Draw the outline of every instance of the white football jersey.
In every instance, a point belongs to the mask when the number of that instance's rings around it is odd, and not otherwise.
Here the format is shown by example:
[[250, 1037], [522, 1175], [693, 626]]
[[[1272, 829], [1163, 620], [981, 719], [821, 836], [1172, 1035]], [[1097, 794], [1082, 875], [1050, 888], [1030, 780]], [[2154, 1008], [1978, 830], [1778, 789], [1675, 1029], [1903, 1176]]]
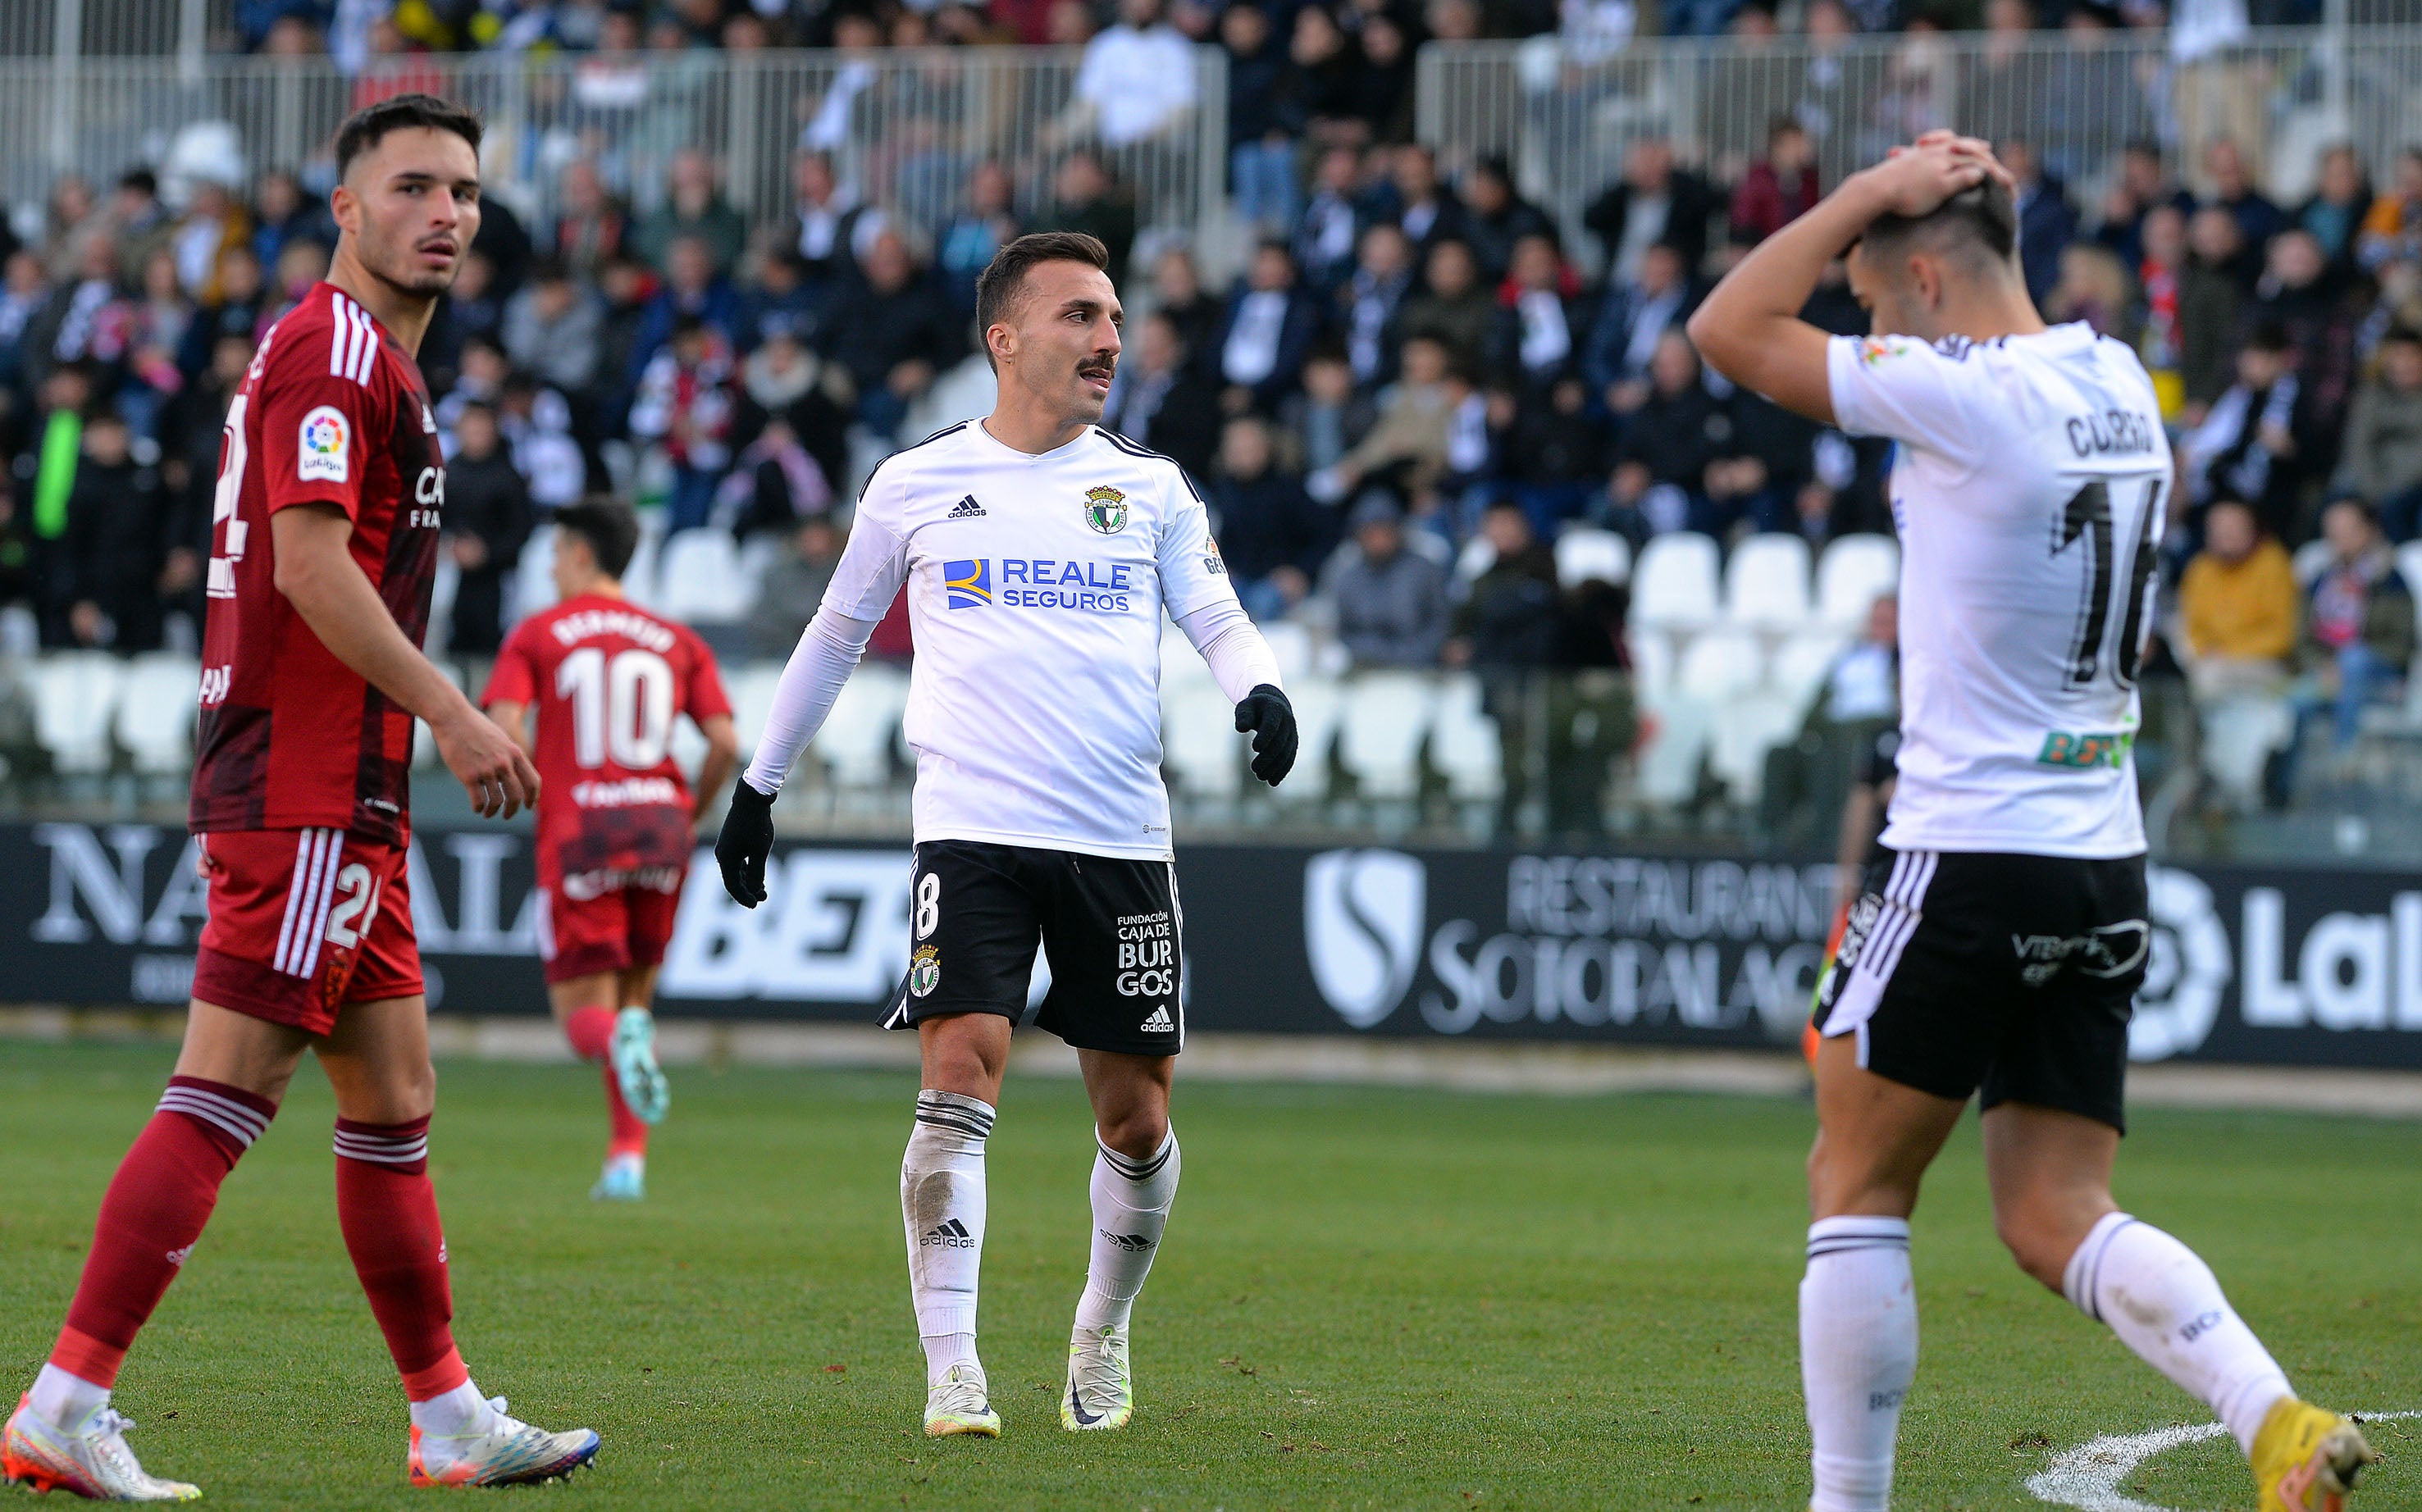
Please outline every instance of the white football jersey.
[[1933, 344], [1902, 337], [1833, 337], [1828, 350], [1831, 400], [1842, 429], [1900, 443], [1889, 487], [1903, 553], [1899, 602], [1902, 712], [1897, 780], [1882, 841], [1893, 849], [2116, 858], [2147, 850], [2131, 750], [2140, 723], [2136, 680], [2154, 610], [2151, 584], [2173, 468], [2151, 382], [2132, 351], [2076, 322], [2036, 335]]
[[916, 840], [974, 840], [1128, 858], [1167, 859], [1172, 854], [1168, 795], [1160, 774], [1159, 639], [1163, 621], [1235, 597], [1201, 501], [1176, 463], [1094, 427], [1050, 453], [1028, 455], [994, 439], [980, 421], [967, 421], [888, 459], [869, 480], [825, 603], [855, 620], [879, 620], [904, 581], [916, 650], [904, 729], [919, 761], [912, 804]]

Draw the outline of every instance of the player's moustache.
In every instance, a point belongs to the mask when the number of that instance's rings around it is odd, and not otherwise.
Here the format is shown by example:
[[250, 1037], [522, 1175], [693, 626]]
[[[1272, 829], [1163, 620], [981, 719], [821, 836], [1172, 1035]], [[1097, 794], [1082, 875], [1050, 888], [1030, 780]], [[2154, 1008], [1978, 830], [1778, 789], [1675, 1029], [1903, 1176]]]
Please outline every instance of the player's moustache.
[[1078, 366], [1077, 373], [1082, 378], [1111, 378], [1114, 374], [1115, 357], [1102, 357], [1089, 360]]

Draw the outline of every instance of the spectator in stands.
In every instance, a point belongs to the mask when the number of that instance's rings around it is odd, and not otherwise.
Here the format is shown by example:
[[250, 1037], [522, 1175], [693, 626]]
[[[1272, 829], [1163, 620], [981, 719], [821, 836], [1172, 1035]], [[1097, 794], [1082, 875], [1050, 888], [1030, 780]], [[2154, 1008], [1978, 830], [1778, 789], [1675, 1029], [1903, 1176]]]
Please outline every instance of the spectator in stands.
[[227, 335], [215, 341], [210, 364], [179, 389], [162, 409], [157, 434], [163, 479], [170, 493], [174, 509], [181, 512], [197, 508], [207, 524], [222, 452], [225, 417], [233, 397], [243, 382], [255, 347], [248, 337]]
[[1299, 480], [1279, 470], [1269, 423], [1256, 414], [1231, 417], [1223, 430], [1218, 466], [1205, 497], [1216, 521], [1219, 549], [1242, 604], [1255, 619], [1283, 618], [1302, 601], [1337, 534], [1333, 509], [1313, 503]]
[[2313, 428], [2322, 446], [2312, 460], [2316, 468], [2327, 468], [2351, 396], [2355, 366], [2356, 327], [2361, 315], [2344, 285], [2334, 274], [2319, 238], [2300, 227], [2288, 227], [2273, 239], [2249, 313], [2253, 320], [2275, 322], [2288, 335], [2304, 400], [2311, 407]]
[[2377, 351], [2378, 374], [2360, 387], [2353, 401], [2345, 434], [2336, 488], [2373, 502], [2388, 539], [2401, 544], [2422, 533], [2422, 334], [2406, 327], [2394, 327], [2383, 338]]
[[2273, 322], [2258, 323], [2237, 356], [2238, 381], [2213, 404], [2202, 423], [2182, 440], [2194, 502], [2199, 505], [2223, 496], [2240, 499], [2253, 507], [2265, 530], [2284, 537], [2295, 523], [2307, 472], [2304, 461], [2320, 444], [2313, 432], [2312, 409], [2292, 368], [2292, 350], [2285, 332]]
[[1672, 144], [1663, 137], [1647, 137], [1634, 143], [1627, 153], [1622, 177], [1591, 202], [1583, 215], [1583, 224], [1602, 243], [1610, 285], [1636, 283], [1652, 248], [1662, 243], [1678, 255], [1686, 275], [1702, 268], [1707, 252], [1709, 226], [1721, 204], [1717, 192], [1695, 171], [1676, 167]]
[[2178, 283], [2179, 362], [2185, 405], [2184, 419], [2188, 425], [2199, 425], [2207, 410], [2228, 388], [2236, 373], [2235, 351], [2245, 291], [2235, 271], [2243, 243], [2235, 217], [2218, 207], [2208, 207], [2195, 212], [2188, 226], [2188, 257]]
[[2181, 288], [2186, 271], [2185, 218], [2174, 205], [2159, 204], [2145, 215], [2137, 236], [2140, 251], [2134, 269], [2139, 295], [2136, 310], [2143, 328], [2138, 351], [2152, 380], [2164, 421], [2175, 424], [2181, 418], [2185, 401], [2181, 342]]
[[1378, 395], [1376, 418], [1371, 429], [1335, 464], [1307, 480], [1314, 497], [1327, 501], [1344, 499], [1370, 479], [1377, 478], [1418, 499], [1435, 487], [1449, 469], [1450, 432], [1455, 413], [1470, 392], [1470, 382], [1456, 372], [1445, 346], [1433, 337], [1413, 335], [1403, 346], [1401, 377]]
[[829, 515], [837, 500], [825, 470], [809, 455], [786, 421], [771, 417], [739, 452], [733, 466], [718, 485], [712, 519], [741, 540], [763, 530], [787, 535], [802, 518]]
[[1640, 259], [1638, 276], [1627, 282], [1610, 281], [1590, 331], [1582, 370], [1595, 394], [1609, 412], [1619, 414], [1632, 411], [1646, 397], [1648, 370], [1659, 343], [1669, 331], [1679, 331], [1693, 304], [1684, 254], [1672, 244], [1659, 243], [1648, 248]]
[[1324, 7], [1315, 5], [1298, 8], [1293, 16], [1287, 49], [1287, 62], [1279, 81], [1282, 109], [1300, 133], [1319, 148], [1344, 140], [1340, 122], [1349, 117], [1354, 101], [1356, 62], [1350, 44], [1335, 15]]
[[1020, 233], [1014, 210], [1014, 186], [1007, 169], [998, 161], [987, 159], [971, 169], [962, 205], [938, 236], [936, 273], [953, 309], [967, 320], [974, 316], [976, 280], [996, 253]]
[[2392, 191], [2373, 199], [2356, 238], [2356, 257], [2365, 270], [2377, 272], [2387, 263], [2422, 261], [2422, 145], [2406, 147], [2398, 156]]
[[777, 328], [810, 344], [822, 338], [829, 311], [826, 300], [808, 284], [804, 264], [785, 239], [777, 238], [743, 260], [747, 277], [740, 298], [738, 343], [750, 351]]
[[1102, 418], [1104, 428], [1173, 459], [1193, 479], [1207, 477], [1219, 435], [1219, 392], [1191, 357], [1176, 321], [1156, 308], [1136, 330], [1119, 364]]
[[1526, 393], [1508, 386], [1489, 396], [1494, 475], [1508, 483], [1539, 534], [1550, 538], [1566, 522], [1584, 513], [1604, 473], [1607, 448], [1603, 426], [1588, 412], [1587, 392], [1578, 374], [1568, 372], [1539, 391]]
[[1356, 264], [1360, 220], [1361, 154], [1351, 147], [1330, 147], [1320, 151], [1310, 199], [1303, 209], [1293, 238], [1293, 249], [1309, 285], [1326, 298], [1348, 278]]
[[1898, 718], [1897, 599], [1894, 593], [1884, 593], [1872, 601], [1859, 636], [1832, 662], [1819, 684], [1811, 717], [1816, 726], [1859, 727], [1863, 735], [1869, 733], [1864, 727]]
[[2043, 318], [2056, 324], [2082, 320], [2099, 335], [2110, 336], [2134, 349], [2140, 345], [2138, 304], [2133, 281], [2114, 253], [2094, 242], [2073, 241], [2058, 256], [2059, 278], [2041, 304]]
[[1176, 324], [1195, 365], [1208, 374], [1213, 370], [1219, 337], [1227, 315], [1223, 302], [1203, 288], [1197, 266], [1190, 252], [1182, 245], [1169, 245], [1157, 255], [1153, 265], [1152, 308], [1166, 315]]
[[1226, 321], [1219, 338], [1218, 373], [1227, 391], [1222, 402], [1230, 414], [1249, 406], [1267, 413], [1298, 384], [1303, 364], [1321, 321], [1319, 306], [1300, 286], [1294, 257], [1283, 242], [1272, 238], [1258, 245], [1247, 274], [1231, 296]]
[[2001, 143], [1997, 154], [2015, 179], [2021, 267], [2029, 293], [2040, 306], [2059, 278], [2061, 252], [2078, 236], [2078, 216], [2062, 179], [2048, 174], [2030, 143], [2013, 138]]
[[586, 393], [598, 375], [605, 317], [603, 308], [583, 284], [575, 282], [562, 263], [549, 259], [539, 264], [534, 276], [506, 303], [499, 334], [507, 354], [516, 366], [533, 373], [569, 396]]
[[2169, 642], [2180, 654], [2197, 700], [2207, 701], [2247, 694], [2277, 694], [2285, 689], [2298, 639], [2299, 592], [2289, 557], [2276, 539], [2262, 533], [2254, 511], [2239, 500], [2221, 500], [2206, 510], [2202, 550], [2188, 563], [2178, 590], [2178, 630]]
[[1455, 199], [1441, 191], [1435, 154], [1427, 146], [1415, 143], [1397, 147], [1389, 153], [1389, 181], [1385, 192], [1375, 195], [1375, 214], [1392, 220], [1425, 258], [1439, 241], [1462, 238], [1462, 210]]
[[680, 322], [692, 320], [712, 329], [726, 347], [736, 346], [741, 313], [738, 293], [716, 270], [712, 249], [698, 238], [683, 237], [672, 241], [666, 257], [664, 280], [655, 288], [634, 342], [633, 362], [642, 369], [651, 362]]
[[1469, 246], [1459, 240], [1444, 239], [1430, 248], [1425, 262], [1425, 289], [1405, 302], [1400, 327], [1405, 343], [1423, 337], [1439, 343], [1455, 366], [1465, 372], [1478, 371], [1486, 341], [1497, 317], [1497, 303], [1480, 281], [1480, 269]]
[[2360, 159], [2351, 144], [2340, 142], [2330, 146], [2322, 156], [2315, 190], [2294, 212], [2290, 224], [2314, 237], [2334, 274], [2341, 276], [2355, 271], [2357, 237], [2369, 212], [2373, 196]]
[[158, 468], [132, 456], [133, 432], [123, 417], [103, 410], [86, 420], [81, 433], [82, 456], [67, 505], [66, 529], [52, 561], [55, 577], [48, 598], [65, 608], [64, 623], [47, 626], [46, 644], [113, 649], [122, 654], [158, 649], [162, 634], [162, 575], [169, 530], [168, 501]]
[[694, 315], [679, 317], [669, 340], [646, 365], [627, 423], [634, 439], [660, 444], [673, 475], [668, 511], [668, 532], [696, 527], [706, 522], [716, 486], [731, 459], [730, 439], [733, 407], [729, 388], [731, 367], [730, 346], [720, 332]]
[[0, 396], [30, 386], [25, 382], [21, 357], [28, 328], [52, 294], [39, 254], [29, 248], [20, 248], [7, 257], [5, 269], [0, 269]]
[[1284, 234], [1294, 225], [1298, 198], [1295, 161], [1295, 136], [1302, 122], [1289, 119], [1279, 91], [1286, 59], [1272, 37], [1268, 13], [1256, 4], [1230, 4], [1219, 18], [1219, 36], [1228, 56], [1229, 96], [1230, 171], [1235, 213], [1266, 234]]
[[1499, 297], [1501, 305], [1484, 351], [1484, 368], [1491, 377], [1533, 397], [1543, 396], [1565, 376], [1579, 376], [1580, 346], [1586, 326], [1579, 298], [1580, 277], [1563, 261], [1552, 235], [1540, 232], [1524, 236], [1516, 243], [1512, 263]]
[[860, 204], [856, 195], [840, 183], [829, 153], [819, 150], [802, 151], [794, 162], [794, 180], [797, 225], [796, 249], [807, 267], [811, 283], [821, 287], [843, 284], [886, 223], [881, 210]]
[[965, 353], [965, 331], [948, 305], [920, 273], [902, 235], [888, 228], [877, 236], [866, 257], [861, 283], [847, 297], [849, 319], [836, 322], [827, 335], [826, 353], [848, 369], [857, 391], [857, 419], [887, 444], [894, 440], [910, 406], [930, 391], [936, 379]]
[[500, 339], [505, 300], [496, 285], [494, 267], [485, 256], [474, 248], [462, 257], [454, 284], [440, 305], [436, 322], [444, 328], [441, 334], [433, 326], [423, 346], [434, 345], [443, 350], [454, 349], [472, 336]]
[[[2320, 533], [2328, 544], [2328, 557], [2306, 582], [2301, 658], [2306, 677], [2292, 698], [2298, 713], [2299, 738], [2325, 712], [2330, 716], [2334, 749], [2343, 756], [2356, 741], [2365, 707], [2392, 695], [2402, 681], [2415, 646], [2415, 612], [2412, 593], [2398, 571], [2369, 507], [2361, 500], [2340, 499], [2324, 510]], [[2284, 799], [2293, 775], [2282, 771], [2273, 788], [2274, 801]]]
[[676, 151], [668, 171], [666, 197], [661, 207], [643, 218], [633, 233], [633, 249], [641, 259], [662, 269], [673, 244], [678, 240], [694, 238], [707, 248], [716, 275], [730, 275], [747, 244], [747, 226], [742, 215], [723, 197], [716, 163], [707, 154], [694, 148]]
[[1350, 120], [1338, 122], [1340, 137], [1358, 143], [1401, 144], [1412, 137], [1415, 99], [1413, 40], [1396, 13], [1383, 8], [1360, 12], [1359, 40], [1360, 55], [1351, 73]]
[[533, 508], [542, 514], [577, 503], [588, 493], [589, 464], [575, 433], [575, 421], [568, 399], [557, 390], [542, 385], [533, 374], [509, 370], [500, 386], [496, 407], [498, 423], [515, 469], [527, 480]]
[[1355, 264], [1345, 285], [1336, 291], [1337, 323], [1342, 330], [1345, 354], [1355, 382], [1376, 384], [1392, 375], [1393, 354], [1399, 343], [1398, 324], [1414, 279], [1410, 244], [1398, 225], [1383, 222], [1367, 226], [1360, 238]]
[[222, 336], [242, 336], [249, 346], [266, 327], [268, 311], [264, 296], [261, 260], [251, 247], [239, 245], [222, 251], [216, 279], [217, 298], [201, 302], [188, 326], [178, 354], [179, 367], [189, 376], [199, 372], [209, 364], [214, 343]]
[[1052, 198], [1028, 229], [1034, 231], [1076, 231], [1100, 239], [1110, 256], [1107, 269], [1115, 286], [1124, 285], [1128, 257], [1138, 230], [1134, 196], [1117, 183], [1098, 155], [1081, 148], [1063, 160], [1052, 177]]
[[[1659, 340], [1652, 359], [1648, 392], [1640, 406], [1622, 418], [1622, 433], [1615, 453], [1617, 474], [1632, 470], [1626, 488], [1642, 508], [1642, 521], [1651, 534], [1687, 527], [1716, 533], [1717, 522], [1701, 491], [1708, 464], [1715, 459], [1720, 437], [1729, 437], [1730, 421], [1703, 382], [1700, 362], [1686, 335], [1671, 329]], [[1648, 504], [1649, 490], [1660, 485], [1669, 491]], [[1677, 504], [1683, 507], [1679, 519], [1672, 513]]]
[[1450, 616], [1450, 637], [1441, 649], [1447, 665], [1472, 668], [1480, 677], [1484, 709], [1498, 724], [1504, 774], [1499, 812], [1500, 828], [1509, 828], [1529, 790], [1532, 677], [1549, 666], [1558, 644], [1562, 616], [1553, 551], [1537, 537], [1522, 508], [1509, 500], [1490, 505], [1480, 519], [1479, 531], [1493, 552], [1492, 559]]
[[1120, 0], [1117, 22], [1087, 41], [1073, 87], [1070, 117], [1060, 125], [1062, 138], [1094, 134], [1110, 148], [1124, 148], [1162, 136], [1189, 116], [1197, 97], [1195, 63], [1189, 39], [1162, 18], [1159, 0]]
[[2194, 210], [2194, 200], [2170, 178], [2162, 149], [2157, 142], [2138, 139], [2124, 148], [2106, 194], [2095, 239], [2118, 256], [2124, 264], [2132, 267], [2145, 259], [2144, 228], [2147, 218], [2159, 209], [2170, 209], [2182, 218]]
[[118, 247], [107, 238], [90, 237], [80, 245], [75, 278], [55, 288], [47, 304], [29, 320], [20, 361], [37, 386], [55, 365], [89, 361], [111, 369], [103, 386], [114, 391], [117, 368], [133, 319], [131, 304], [120, 291]]
[[507, 453], [495, 412], [483, 402], [465, 406], [455, 422], [456, 449], [448, 461], [443, 546], [460, 572], [449, 628], [448, 649], [458, 655], [493, 656], [502, 643], [504, 587], [532, 530], [532, 508], [527, 484]]
[[830, 513], [810, 516], [800, 521], [787, 538], [785, 551], [768, 566], [747, 624], [750, 642], [757, 655], [769, 661], [788, 658], [815, 613], [833, 576], [841, 553], [841, 531]]
[[552, 240], [556, 256], [570, 274], [594, 279], [607, 261], [625, 253], [628, 214], [609, 193], [594, 161], [583, 155], [566, 163], [559, 177], [559, 205]]
[[1791, 117], [1779, 117], [1769, 125], [1765, 156], [1751, 164], [1734, 192], [1730, 209], [1730, 230], [1735, 242], [1754, 245], [1811, 209], [1821, 195], [1814, 145], [1802, 124]]
[[1335, 636], [1357, 668], [1380, 667], [1423, 668], [1437, 665], [1450, 619], [1445, 573], [1439, 562], [1408, 546], [1402, 509], [1390, 493], [1375, 488], [1360, 494], [1347, 517], [1348, 538], [1330, 553], [1320, 573], [1318, 598], [1331, 620]]
[[[228, 245], [251, 241], [250, 218], [226, 185], [205, 178], [191, 180], [185, 210], [169, 231], [163, 249], [170, 253], [183, 290], [197, 300], [209, 297], [220, 253]], [[140, 270], [148, 264], [149, 252], [143, 262], [133, 264]]]
[[132, 320], [125, 341], [126, 379], [117, 401], [141, 439], [156, 437], [156, 421], [160, 409], [182, 385], [185, 379], [177, 362], [188, 326], [193, 322], [194, 307], [181, 289], [174, 257], [165, 248], [154, 252], [144, 267], [138, 299], [131, 306]]
[[848, 474], [848, 428], [856, 409], [856, 385], [846, 366], [813, 351], [792, 328], [778, 324], [768, 328], [763, 339], [743, 363], [732, 441], [739, 447], [748, 447], [770, 423], [782, 422], [817, 467], [829, 489], [839, 489]]
[[149, 168], [136, 167], [120, 176], [100, 223], [118, 246], [119, 267], [139, 267], [151, 252], [171, 241], [174, 228], [169, 211], [160, 199], [157, 178]]
[[1301, 449], [1303, 470], [1309, 475], [1326, 473], [1345, 458], [1376, 423], [1376, 402], [1359, 389], [1346, 354], [1334, 345], [1316, 345], [1305, 364], [1301, 391], [1282, 399], [1279, 413], [1281, 430]]
[[[274, 264], [289, 242], [305, 237], [332, 245], [338, 229], [326, 204], [307, 195], [298, 178], [291, 171], [273, 170], [263, 175], [256, 189], [252, 206], [252, 249], [260, 264]], [[210, 295], [204, 294], [202, 302], [208, 304]]]
[[2227, 211], [2237, 223], [2242, 242], [2252, 252], [2254, 267], [2272, 238], [2288, 227], [2288, 218], [2278, 206], [2260, 191], [2240, 146], [2233, 139], [2224, 136], [2213, 139], [2204, 150], [2204, 167], [2214, 187], [2209, 204]]
[[1711, 437], [1713, 456], [1705, 468], [1702, 491], [1706, 502], [1706, 519], [1719, 535], [1728, 534], [1744, 522], [1757, 532], [1789, 532], [1801, 528], [1796, 503], [1800, 491], [1810, 481], [1816, 427], [1749, 390], [1736, 390], [1723, 406], [1731, 425]]
[[1490, 284], [1507, 277], [1517, 246], [1526, 238], [1544, 235], [1553, 242], [1553, 226], [1543, 211], [1520, 197], [1514, 187], [1511, 168], [1503, 158], [1491, 155], [1478, 158], [1461, 177], [1460, 195], [1463, 210], [1463, 234]]

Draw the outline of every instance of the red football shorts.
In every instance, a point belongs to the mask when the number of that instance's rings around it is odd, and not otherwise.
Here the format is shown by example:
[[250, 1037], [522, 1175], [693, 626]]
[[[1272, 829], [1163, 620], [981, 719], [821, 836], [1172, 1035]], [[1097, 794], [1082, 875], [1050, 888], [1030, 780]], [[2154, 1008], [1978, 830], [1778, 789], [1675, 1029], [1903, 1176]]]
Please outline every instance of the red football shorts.
[[591, 974], [660, 965], [673, 931], [681, 893], [681, 873], [675, 872], [670, 891], [638, 884], [606, 889], [587, 897], [572, 897], [557, 882], [541, 885], [536, 937], [546, 980], [550, 985]]
[[321, 1036], [330, 1033], [343, 1005], [420, 994], [423, 980], [411, 914], [406, 848], [371, 842], [331, 829], [209, 833], [199, 836], [209, 911], [197, 960], [194, 997], [205, 1002]]

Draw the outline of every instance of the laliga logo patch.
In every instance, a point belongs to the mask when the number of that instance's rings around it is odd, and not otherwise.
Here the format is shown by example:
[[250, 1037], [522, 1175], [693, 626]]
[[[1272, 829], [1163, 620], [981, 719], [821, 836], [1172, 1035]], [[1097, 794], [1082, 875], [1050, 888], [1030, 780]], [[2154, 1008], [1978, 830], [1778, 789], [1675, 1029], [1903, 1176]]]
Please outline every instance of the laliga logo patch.
[[1426, 867], [1419, 858], [1385, 850], [1340, 850], [1316, 855], [1306, 865], [1304, 899], [1306, 944], [1313, 977], [1324, 998], [1345, 1021], [1359, 1029], [1372, 1028], [1393, 1013], [1412, 983], [1426, 925]]
[[350, 479], [349, 424], [343, 413], [334, 407], [322, 405], [308, 412], [302, 420], [298, 434], [297, 475], [299, 479], [345, 483]]
[[1098, 533], [1110, 534], [1122, 530], [1128, 520], [1128, 508], [1124, 492], [1110, 486], [1099, 486], [1086, 491], [1085, 516], [1089, 525]]
[[2146, 979], [2137, 993], [2129, 1027], [2130, 1059], [2139, 1062], [2155, 1061], [2192, 1052], [2202, 1045], [2218, 1019], [2222, 998], [2234, 974], [2234, 948], [2208, 884], [2189, 872], [2153, 865], [2147, 870], [2150, 920]]

